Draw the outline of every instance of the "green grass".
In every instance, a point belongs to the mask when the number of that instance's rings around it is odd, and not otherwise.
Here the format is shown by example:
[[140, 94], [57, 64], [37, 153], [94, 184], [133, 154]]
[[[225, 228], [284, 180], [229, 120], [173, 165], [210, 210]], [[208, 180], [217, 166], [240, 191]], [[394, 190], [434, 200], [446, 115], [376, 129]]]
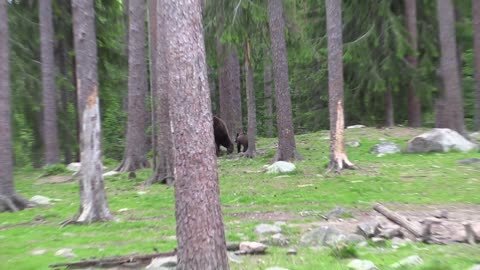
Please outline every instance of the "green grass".
[[[426, 205], [433, 204], [480, 204], [480, 184], [479, 167], [474, 165], [459, 165], [456, 160], [474, 157], [480, 158], [480, 153], [414, 154], [397, 154], [378, 157], [369, 153], [370, 148], [379, 143], [381, 138], [404, 145], [408, 139], [423, 131], [404, 128], [385, 130], [369, 129], [347, 130], [346, 141], [359, 140], [362, 146], [356, 148], [347, 147], [349, 159], [362, 169], [354, 171], [346, 171], [340, 175], [325, 175], [325, 169], [329, 156], [327, 131], [296, 136], [297, 148], [305, 160], [297, 163], [296, 173], [281, 176], [264, 174], [263, 170], [275, 153], [275, 139], [260, 138], [257, 145], [260, 155], [254, 159], [223, 157], [219, 159], [220, 186], [227, 240], [236, 242], [242, 239], [257, 240], [252, 229], [269, 215], [280, 213], [285, 217], [299, 217], [299, 212], [315, 213], [307, 217], [288, 219], [287, 224], [306, 223], [320, 219], [316, 214], [324, 214], [337, 205], [350, 209], [369, 210], [374, 202]], [[150, 170], [142, 170], [133, 181], [124, 175], [106, 178], [109, 207], [114, 213], [117, 220], [113, 222], [60, 228], [59, 223], [74, 215], [78, 209], [78, 183], [38, 184], [38, 178], [44, 171], [23, 169], [15, 172], [15, 182], [18, 193], [28, 198], [34, 195], [41, 195], [61, 200], [49, 207], [39, 207], [15, 213], [0, 213], [0, 269], [48, 269], [48, 264], [98, 257], [153, 252], [154, 248], [165, 252], [176, 247], [175, 234], [174, 198], [173, 188], [157, 185], [145, 190], [147, 194], [139, 195], [137, 191], [143, 191], [142, 183], [150, 176]], [[354, 251], [360, 259], [369, 259], [382, 269], [388, 269], [388, 265], [410, 255], [419, 254], [427, 264], [420, 269], [466, 269], [479, 261], [480, 248], [466, 245], [437, 246], [411, 245], [392, 252], [377, 252], [374, 247], [359, 248]], [[271, 248], [266, 256], [245, 257], [245, 262], [241, 264], [232, 263], [232, 269], [263, 269], [273, 265], [291, 269], [345, 269], [350, 259], [343, 259], [333, 256], [331, 251], [320, 252], [305, 248], [298, 248], [298, 255], [286, 256], [286, 248]], [[72, 248], [78, 256], [74, 260], [53, 256], [59, 248]], [[287, 235], [294, 246], [302, 232], [298, 228], [284, 227]], [[33, 256], [31, 251], [45, 248], [46, 254]]]

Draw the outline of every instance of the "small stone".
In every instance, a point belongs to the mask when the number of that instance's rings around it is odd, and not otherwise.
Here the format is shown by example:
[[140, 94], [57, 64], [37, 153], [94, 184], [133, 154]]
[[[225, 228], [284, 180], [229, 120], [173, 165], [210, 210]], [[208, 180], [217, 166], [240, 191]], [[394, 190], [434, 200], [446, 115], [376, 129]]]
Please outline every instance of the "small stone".
[[374, 238], [371, 238], [372, 243], [377, 246], [385, 246], [386, 244], [386, 242], [384, 238], [376, 237], [372, 237]]
[[286, 226], [287, 223], [284, 221], [277, 221], [273, 224], [278, 227]]
[[349, 269], [358, 270], [378, 270], [374, 263], [368, 260], [363, 260], [355, 259], [351, 261], [347, 266]]
[[35, 250], [30, 253], [33, 255], [42, 255], [47, 251], [44, 249], [37, 249], [39, 250]]
[[370, 238], [380, 233], [379, 228], [380, 224], [377, 222], [374, 223], [362, 223], [357, 225], [357, 234], [359, 234], [365, 237], [366, 238]]
[[281, 228], [277, 226], [269, 224], [260, 224], [256, 226], [254, 232], [258, 235], [265, 235], [276, 234], [281, 232]]
[[144, 195], [148, 193], [144, 191], [143, 191], [138, 191], [137, 194], [140, 195]]
[[242, 254], [240, 255], [247, 254], [264, 254], [266, 250], [268, 247], [265, 245], [261, 243], [255, 242], [249, 242], [245, 241], [247, 242], [241, 242], [239, 248], [241, 249], [237, 252], [234, 253], [237, 254]]
[[433, 216], [440, 219], [448, 219], [448, 211], [446, 210], [438, 210], [436, 211], [435, 211]]
[[110, 171], [105, 173], [104, 172], [103, 177], [105, 177], [117, 175], [120, 173], [116, 171]]
[[78, 162], [74, 162], [67, 165], [67, 170], [74, 172], [76, 172], [80, 170], [81, 165], [82, 164]]
[[39, 205], [51, 205], [51, 199], [47, 197], [39, 195], [35, 195], [29, 200], [32, 202]]
[[289, 255], [297, 255], [297, 250], [295, 248], [291, 248], [287, 250], [286, 254]]
[[396, 144], [391, 142], [383, 142], [379, 144], [378, 144], [371, 148], [370, 153], [380, 155], [392, 154], [396, 153], [401, 152], [401, 151], [400, 147]]
[[166, 236], [165, 238], [166, 240], [175, 241], [177, 240], [176, 235], [169, 235], [171, 236]]
[[294, 171], [296, 168], [296, 166], [292, 163], [284, 161], [278, 161], [267, 167], [267, 173], [270, 174], [286, 173]]
[[360, 146], [360, 142], [358, 141], [350, 141], [352, 142], [347, 142], [346, 144], [347, 146], [355, 148]]
[[177, 264], [177, 256], [172, 256], [168, 257], [164, 257], [154, 258], [151, 262], [145, 269], [150, 270], [160, 270], [175, 269]]
[[282, 234], [281, 233], [277, 233], [277, 234], [272, 235], [268, 242], [273, 246], [287, 246], [289, 243], [289, 239]]
[[352, 126], [347, 126], [347, 129], [353, 129], [364, 128], [367, 126], [363, 125], [350, 125]]
[[476, 264], [478, 265], [475, 265], [468, 269], [469, 270], [480, 270], [480, 264]]
[[403, 233], [400, 228], [400, 227], [396, 226], [398, 227], [391, 227], [383, 229], [378, 236], [382, 237], [386, 239], [391, 239], [395, 237], [403, 237]]
[[392, 268], [408, 267], [412, 267], [421, 265], [424, 263], [422, 258], [417, 255], [413, 255], [403, 259], [398, 262], [391, 265]]
[[239, 264], [243, 263], [243, 258], [242, 258], [238, 256], [232, 252], [227, 252], [227, 254], [229, 261]]
[[368, 247], [366, 246], [368, 246], [368, 242], [367, 241], [363, 241], [359, 243], [355, 246], [358, 248]]
[[65, 248], [58, 250], [55, 254], [55, 256], [65, 257], [66, 258], [72, 258], [77, 257], [77, 255], [73, 253], [73, 250], [69, 248]]
[[126, 208], [122, 208], [121, 210], [120, 208], [117, 212], [121, 213], [122, 212], [126, 212], [130, 209]]
[[76, 236], [74, 233], [66, 232], [61, 235], [68, 237], [72, 237]]

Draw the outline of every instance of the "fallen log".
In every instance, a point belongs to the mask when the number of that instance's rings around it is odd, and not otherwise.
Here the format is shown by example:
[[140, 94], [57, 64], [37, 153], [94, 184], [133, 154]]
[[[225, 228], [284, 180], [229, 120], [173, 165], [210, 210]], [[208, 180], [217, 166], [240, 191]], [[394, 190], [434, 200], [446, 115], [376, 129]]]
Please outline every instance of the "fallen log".
[[463, 225], [465, 229], [466, 235], [466, 242], [470, 244], [475, 244], [478, 242], [480, 242], [480, 236], [476, 234], [472, 227], [473, 226], [469, 223], [465, 222]]
[[384, 206], [379, 203], [375, 203], [377, 204], [374, 204], [373, 209], [381, 214], [391, 221], [404, 228], [418, 238], [422, 238], [423, 234], [422, 229], [416, 224], [410, 221], [401, 215], [392, 211], [388, 209]]
[[49, 267], [55, 269], [60, 268], [75, 269], [91, 267], [110, 267], [122, 265], [127, 264], [131, 265], [134, 264], [148, 264], [152, 259], [160, 257], [166, 257], [175, 256], [177, 252], [176, 249], [170, 252], [149, 254], [134, 254], [125, 256], [109, 257], [98, 259], [85, 260], [77, 262], [67, 263], [61, 263], [49, 265]]

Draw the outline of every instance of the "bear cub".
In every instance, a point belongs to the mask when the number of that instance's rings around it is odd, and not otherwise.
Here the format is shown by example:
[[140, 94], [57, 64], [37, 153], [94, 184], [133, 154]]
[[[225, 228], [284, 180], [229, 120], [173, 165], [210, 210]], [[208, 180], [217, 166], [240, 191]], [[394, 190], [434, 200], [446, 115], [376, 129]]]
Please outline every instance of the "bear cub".
[[241, 146], [243, 146], [243, 152], [247, 152], [246, 151], [248, 148], [248, 136], [244, 133], [241, 134], [237, 133], [236, 136], [235, 142], [237, 145], [238, 154], [239, 152], [240, 154]]

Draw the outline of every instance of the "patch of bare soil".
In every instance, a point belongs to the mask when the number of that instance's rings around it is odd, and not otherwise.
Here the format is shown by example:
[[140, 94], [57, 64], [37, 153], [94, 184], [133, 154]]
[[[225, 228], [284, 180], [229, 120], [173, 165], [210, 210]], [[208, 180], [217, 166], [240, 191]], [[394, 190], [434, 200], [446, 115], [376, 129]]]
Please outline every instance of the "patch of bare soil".
[[56, 176], [51, 176], [42, 178], [35, 182], [35, 184], [54, 184], [70, 182], [72, 178], [72, 176], [66, 176], [54, 175]]

